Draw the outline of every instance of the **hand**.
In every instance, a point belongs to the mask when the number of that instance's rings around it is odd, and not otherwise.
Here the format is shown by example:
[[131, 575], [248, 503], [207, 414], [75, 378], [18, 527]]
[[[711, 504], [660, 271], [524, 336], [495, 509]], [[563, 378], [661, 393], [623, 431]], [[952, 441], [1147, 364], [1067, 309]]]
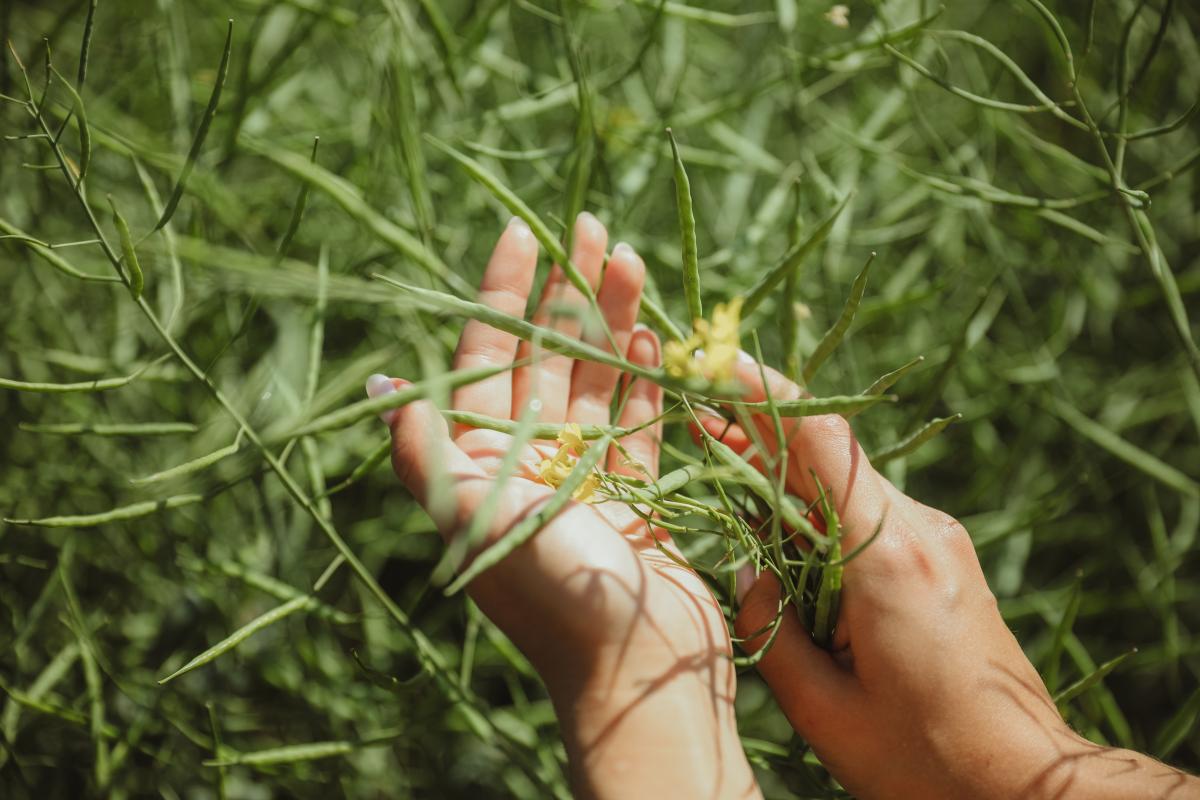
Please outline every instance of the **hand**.
[[[683, 559], [667, 535], [618, 502], [587, 504], [572, 501], [537, 535], [469, 584], [471, 597], [531, 660], [547, 686], [562, 725], [576, 791], [582, 796], [754, 797], [759, 793], [737, 737], [733, 708], [735, 678], [723, 614], [699, 576], [664, 553]], [[431, 402], [416, 402], [392, 412], [393, 464], [398, 477], [429, 511], [445, 540], [460, 535], [495, 483], [502, 457], [514, 444], [509, 434], [460, 426], [452, 434]], [[454, 409], [515, 420], [530, 402], [540, 402], [540, 422], [608, 425], [610, 403], [621, 376], [615, 368], [541, 353], [533, 363], [457, 390], [452, 399]], [[636, 325], [645, 264], [627, 244], [617, 244], [604, 267], [607, 233], [596, 218], [585, 212], [575, 223], [572, 260], [590, 283], [622, 355], [641, 366], [658, 366], [660, 342], [650, 330]], [[538, 244], [528, 227], [515, 217], [498, 241], [483, 278], [479, 301], [508, 314], [523, 317], [536, 267]], [[517, 473], [505, 485], [483, 547], [493, 544], [551, 497], [555, 490], [539, 479], [539, 466], [557, 447], [542, 441], [523, 448]], [[479, 322], [467, 322], [454, 359], [454, 369], [509, 365], [531, 353], [529, 344]], [[533, 322], [578, 337], [587, 302], [556, 265], [547, 282]], [[646, 380], [628, 384], [619, 426], [640, 426], [661, 416], [662, 390]], [[658, 471], [660, 423], [624, 438], [623, 447], [655, 477]], [[599, 463], [609, 471], [643, 478], [614, 451]], [[435, 481], [449, 487], [449, 507], [432, 507], [430, 488]], [[373, 397], [404, 384], [377, 376], [367, 383]], [[595, 345], [611, 350], [605, 339], [596, 336]]]
[[[909, 499], [872, 468], [845, 420], [835, 415], [783, 421], [788, 450], [788, 490], [811, 502], [817, 497], [812, 471], [832, 491], [843, 532], [843, 552], [850, 552], [882, 526], [878, 537], [845, 566], [840, 614], [831, 653], [816, 646], [789, 604], [775, 641], [758, 667], [796, 731], [805, 738], [835, 777], [859, 798], [1086, 798], [1199, 797], [1200, 782], [1139, 754], [1102, 747], [1083, 740], [1064, 723], [1038, 675], [999, 614], [966, 530], [950, 516]], [[752, 653], [764, 646], [767, 634], [753, 635], [776, 620], [781, 588], [771, 573], [764, 573], [743, 596], [735, 628]], [[737, 366], [736, 377], [750, 389], [746, 400], [766, 399], [758, 365], [745, 356]], [[777, 372], [765, 369], [767, 385], [774, 400], [796, 399], [801, 391]], [[735, 426], [724, 437], [739, 452], [750, 449], [746, 432]], [[777, 445], [770, 416], [754, 419], [764, 442]], [[725, 421], [709, 417], [701, 422], [714, 437], [725, 431]]]

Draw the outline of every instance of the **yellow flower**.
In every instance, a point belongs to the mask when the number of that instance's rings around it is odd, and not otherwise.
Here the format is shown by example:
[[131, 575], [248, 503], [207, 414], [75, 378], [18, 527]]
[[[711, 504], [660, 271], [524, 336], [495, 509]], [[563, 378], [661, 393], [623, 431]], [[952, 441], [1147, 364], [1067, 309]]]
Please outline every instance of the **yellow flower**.
[[740, 343], [740, 313], [743, 300], [739, 296], [726, 304], [718, 304], [714, 309], [712, 323], [707, 328], [707, 339], [704, 349], [704, 372], [712, 381], [727, 381], [732, 379]]
[[[589, 445], [584, 441], [579, 424], [567, 423], [556, 437], [560, 445], [553, 457], [542, 460], [539, 467], [539, 476], [543, 482], [552, 487], [557, 488], [566, 480], [577, 464], [577, 457], [585, 452]], [[573, 499], [580, 502], [597, 502], [600, 498], [594, 496], [600, 482], [599, 475], [593, 470], [588, 473], [583, 482], [572, 494]]]
[[669, 375], [679, 378], [693, 377], [701, 374], [698, 362], [694, 357], [694, 353], [702, 345], [699, 337], [694, 334], [684, 342], [674, 341], [667, 342], [664, 348], [663, 357], [664, 365]]
[[601, 499], [594, 494], [599, 485], [599, 477], [595, 471], [591, 471], [586, 477], [583, 483], [574, 491], [572, 496], [575, 501], [586, 503], [593, 503], [597, 502]]
[[717, 342], [731, 345], [736, 348], [739, 342], [740, 314], [744, 298], [736, 297], [728, 303], [718, 304], [714, 308], [711, 328], [709, 334], [710, 342]]
[[732, 379], [740, 342], [740, 313], [743, 300], [739, 296], [726, 304], [716, 304], [711, 321], [699, 319], [694, 322], [693, 333], [683, 342], [673, 341], [665, 344], [663, 360], [666, 371], [673, 377], [684, 378], [697, 376], [706, 377], [711, 381], [727, 381]]
[[559, 448], [554, 457], [541, 460], [539, 471], [539, 476], [544, 483], [556, 488], [562, 484], [571, 472], [574, 465], [569, 453], [569, 448], [565, 446]]
[[583, 437], [580, 426], [576, 423], [566, 423], [557, 436], [557, 441], [562, 445], [569, 448], [575, 456], [581, 456], [587, 450], [588, 446]]

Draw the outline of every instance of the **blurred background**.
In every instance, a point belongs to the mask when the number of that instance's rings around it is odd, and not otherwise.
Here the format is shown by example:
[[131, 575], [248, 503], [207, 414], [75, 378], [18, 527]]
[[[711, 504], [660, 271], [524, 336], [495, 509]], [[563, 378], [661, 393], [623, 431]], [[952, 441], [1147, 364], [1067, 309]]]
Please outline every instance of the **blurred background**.
[[[288, 435], [303, 421], [358, 399], [371, 372], [417, 377], [445, 366], [462, 323], [400, 309], [375, 272], [438, 288], [474, 286], [508, 211], [422, 136], [429, 133], [476, 157], [557, 230], [580, 202], [647, 257], [653, 295], [677, 322], [685, 321], [671, 156], [663, 129], [672, 127], [692, 181], [705, 302], [737, 297], [844, 197], [852, 195], [823, 247], [750, 319], [770, 363], [786, 368], [813, 350], [871, 252], [877, 253], [866, 298], [844, 343], [811, 384], [814, 394], [853, 394], [920, 355], [925, 359], [894, 388], [900, 400], [855, 418], [868, 452], [902, 439], [933, 417], [963, 418], [886, 472], [904, 491], [965, 521], [1005, 616], [1063, 705], [1068, 720], [1092, 740], [1142, 749], [1189, 770], [1199, 767], [1200, 585], [1200, 355], [1193, 339], [1200, 275], [1196, 164], [1200, 156], [1200, 8], [1171, 0], [1046, 1], [1059, 31], [1029, 2], [757, 2], [321, 0], [6, 0], [0, 7], [0, 39], [11, 40], [60, 147], [75, 164], [90, 151], [85, 193], [104, 234], [116, 243], [109, 193], [137, 240], [147, 300], [182, 347], [274, 447], [311, 498], [356, 479], [317, 503], [407, 620], [388, 615], [202, 385], [181, 368], [120, 283], [77, 276], [113, 276], [87, 218], [24, 105], [0, 102], [0, 380], [0, 431], [0, 513], [44, 525], [0, 523], [0, 797], [544, 797], [561, 787], [561, 750], [550, 705], [529, 664], [461, 594], [447, 599], [428, 579], [442, 546], [427, 517], [371, 456], [386, 437], [376, 419], [298, 441]], [[739, 685], [740, 728], [768, 798], [842, 797], [749, 670]], [[200, 653], [272, 609], [253, 635], [183, 677], [157, 683]], [[19, 64], [9, 52], [0, 63], [0, 94], [28, 100]], [[106, 391], [33, 392], [30, 386], [133, 377]], [[150, 236], [186, 163], [192, 170], [170, 223]], [[220, 103], [195, 160], [187, 157], [217, 85]], [[715, 544], [699, 534], [685, 548], [702, 561]], [[80, 82], [81, 42], [94, 5], [86, 72]], [[665, 434], [674, 447], [692, 448], [679, 425]], [[61, 79], [47, 83], [45, 40]], [[439, 279], [425, 252], [453, 273]]]

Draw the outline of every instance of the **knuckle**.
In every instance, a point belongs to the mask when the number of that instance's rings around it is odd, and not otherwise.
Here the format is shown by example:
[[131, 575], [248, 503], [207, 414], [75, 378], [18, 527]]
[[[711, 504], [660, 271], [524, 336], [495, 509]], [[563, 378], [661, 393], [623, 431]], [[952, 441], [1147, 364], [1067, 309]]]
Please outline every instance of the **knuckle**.
[[481, 290], [478, 297], [479, 302], [489, 307], [515, 315], [523, 315], [525, 308], [525, 293], [522, 288], [514, 283], [500, 283]]
[[844, 442], [853, 441], [854, 437], [848, 421], [840, 415], [834, 414], [823, 415], [805, 418], [802, 427], [811, 438], [840, 445]]

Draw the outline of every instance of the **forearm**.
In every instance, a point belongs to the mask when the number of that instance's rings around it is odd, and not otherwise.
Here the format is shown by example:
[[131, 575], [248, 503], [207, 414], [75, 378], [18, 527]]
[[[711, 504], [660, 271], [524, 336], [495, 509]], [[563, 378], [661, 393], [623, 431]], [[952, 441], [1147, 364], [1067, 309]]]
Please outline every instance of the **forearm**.
[[1073, 747], [1063, 748], [1058, 757], [1050, 760], [1027, 796], [1039, 798], [1060, 798], [1066, 800], [1148, 800], [1154, 798], [1181, 800], [1200, 797], [1200, 780], [1135, 751], [1099, 746], [1081, 739]]
[[717, 697], [699, 673], [686, 673], [660, 681], [594, 682], [557, 695], [555, 703], [570, 764], [571, 778], [576, 796], [584, 798], [689, 797], [754, 799], [761, 796], [738, 738], [731, 701]]

